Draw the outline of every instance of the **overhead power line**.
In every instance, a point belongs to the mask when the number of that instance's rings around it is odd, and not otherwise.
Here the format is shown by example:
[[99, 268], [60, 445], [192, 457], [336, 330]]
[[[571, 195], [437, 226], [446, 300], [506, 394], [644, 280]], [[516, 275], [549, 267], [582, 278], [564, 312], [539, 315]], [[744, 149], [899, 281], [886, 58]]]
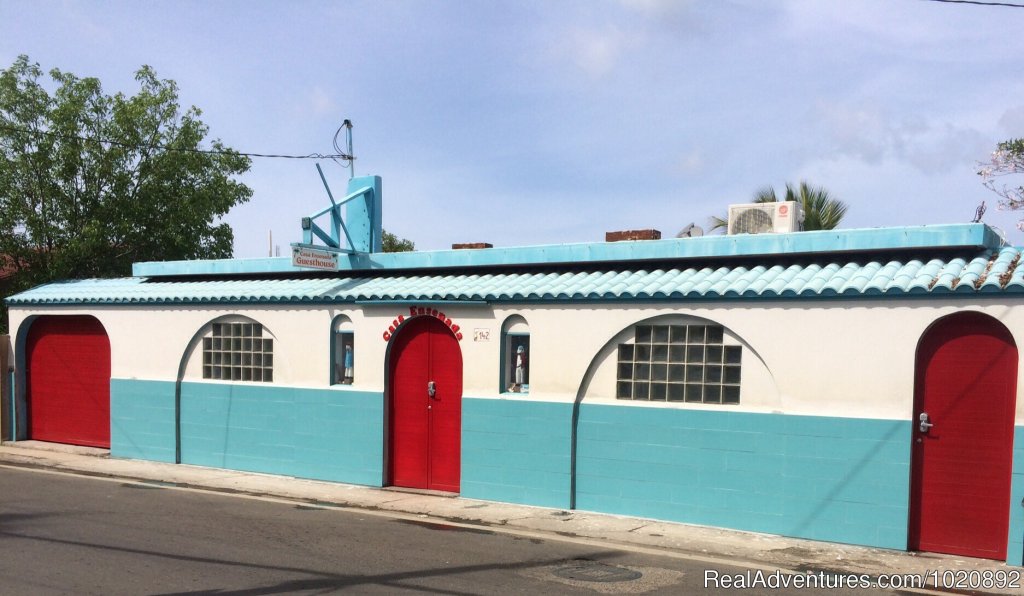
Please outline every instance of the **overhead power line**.
[[1017, 8], [1024, 8], [1024, 4], [1005, 2], [998, 2], [979, 0], [929, 0], [927, 1], [948, 3], [965, 4], [985, 6], [995, 6]]
[[50, 131], [32, 130], [0, 123], [0, 130], [12, 131], [36, 136], [40, 135], [63, 139], [75, 139], [88, 142], [94, 142], [112, 145], [128, 149], [157, 149], [187, 153], [235, 155], [258, 158], [305, 159], [331, 159], [354, 160], [353, 156], [344, 153], [332, 154], [311, 153], [304, 155], [274, 154], [243, 152], [231, 150], [202, 149], [188, 148], [178, 148], [160, 144], [144, 145], [127, 143], [115, 140], [69, 134], [54, 133]]

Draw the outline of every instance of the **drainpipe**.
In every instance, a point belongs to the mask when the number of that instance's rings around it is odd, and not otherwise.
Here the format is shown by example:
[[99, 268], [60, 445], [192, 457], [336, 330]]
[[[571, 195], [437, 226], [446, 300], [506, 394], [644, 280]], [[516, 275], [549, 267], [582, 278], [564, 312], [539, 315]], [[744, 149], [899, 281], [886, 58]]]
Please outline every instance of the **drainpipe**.
[[13, 442], [17, 441], [17, 436], [16, 432], [17, 426], [16, 417], [17, 409], [16, 411], [15, 388], [14, 384], [15, 378], [15, 371], [13, 367], [8, 369], [9, 392], [11, 421], [10, 426], [10, 441]]

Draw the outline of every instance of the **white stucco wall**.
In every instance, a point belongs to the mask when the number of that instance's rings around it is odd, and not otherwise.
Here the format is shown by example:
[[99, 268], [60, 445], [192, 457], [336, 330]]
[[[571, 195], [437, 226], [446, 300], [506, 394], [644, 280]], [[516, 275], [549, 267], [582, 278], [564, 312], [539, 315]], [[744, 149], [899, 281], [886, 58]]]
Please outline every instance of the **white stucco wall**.
[[[484, 305], [438, 305], [463, 334], [464, 394], [480, 397], [500, 395], [501, 324], [512, 314], [524, 317], [530, 332], [530, 399], [572, 401], [581, 391], [586, 400], [614, 400], [615, 346], [631, 337], [633, 324], [658, 317], [662, 323], [698, 317], [724, 326], [728, 340], [745, 346], [740, 406], [685, 404], [636, 404], [640, 407], [711, 408], [877, 418], [908, 419], [912, 414], [915, 355], [918, 339], [937, 318], [969, 309], [989, 314], [1008, 327], [1019, 347], [1024, 347], [1024, 304], [1003, 300], [970, 300], [928, 299], [901, 300], [733, 301], [664, 304]], [[398, 315], [410, 316], [407, 305], [340, 306], [257, 305], [216, 308], [184, 306], [10, 309], [11, 330], [19, 330], [29, 314], [89, 314], [100, 320], [112, 340], [112, 377], [175, 381], [183, 354], [189, 354], [184, 378], [201, 380], [200, 350], [194, 350], [195, 341], [211, 322], [223, 317], [243, 316], [263, 324], [266, 334], [274, 338], [275, 384], [311, 387], [329, 387], [331, 324], [337, 314], [350, 317], [355, 334], [355, 389], [384, 391], [387, 347], [383, 335]], [[1018, 382], [1017, 423], [1024, 423], [1024, 399]]]

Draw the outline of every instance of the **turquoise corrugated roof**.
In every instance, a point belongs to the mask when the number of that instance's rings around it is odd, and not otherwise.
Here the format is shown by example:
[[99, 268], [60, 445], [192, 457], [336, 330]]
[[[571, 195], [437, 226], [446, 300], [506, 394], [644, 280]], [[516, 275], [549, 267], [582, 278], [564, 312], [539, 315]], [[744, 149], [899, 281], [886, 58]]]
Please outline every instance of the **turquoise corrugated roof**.
[[44, 285], [6, 299], [10, 305], [209, 303], [276, 303], [382, 301], [571, 301], [609, 299], [646, 300], [655, 299], [796, 298], [1003, 293], [1024, 293], [1024, 267], [1018, 266], [1023, 248], [983, 250], [971, 258], [876, 260], [867, 259], [793, 265], [768, 264], [744, 266], [701, 266], [594, 271], [499, 272], [391, 275], [387, 276], [337, 274], [327, 278], [318, 278], [170, 281], [165, 278], [134, 277], [117, 279], [69, 281]]

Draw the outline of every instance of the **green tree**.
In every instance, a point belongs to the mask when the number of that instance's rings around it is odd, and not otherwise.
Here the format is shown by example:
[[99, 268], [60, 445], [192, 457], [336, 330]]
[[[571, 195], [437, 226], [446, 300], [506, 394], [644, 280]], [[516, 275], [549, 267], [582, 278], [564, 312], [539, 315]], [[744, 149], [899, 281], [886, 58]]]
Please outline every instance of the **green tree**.
[[413, 241], [399, 237], [383, 229], [382, 240], [382, 248], [385, 253], [404, 252], [415, 251], [415, 245]]
[[[832, 196], [827, 190], [822, 187], [813, 186], [802, 180], [796, 188], [787, 182], [785, 195], [781, 198], [778, 197], [774, 188], [770, 186], [765, 187], [757, 191], [753, 198], [753, 203], [767, 203], [781, 201], [794, 201], [800, 204], [804, 218], [803, 227], [805, 231], [834, 229], [839, 226], [848, 209], [848, 205]], [[725, 231], [728, 224], [728, 217], [711, 216], [709, 223], [709, 231]]]
[[[42, 85], [43, 71], [26, 56], [20, 56], [11, 67], [0, 71], [0, 254], [13, 271], [6, 291], [13, 293], [51, 280], [129, 275], [134, 261], [231, 257], [234, 233], [220, 218], [233, 207], [250, 199], [251, 189], [232, 178], [248, 171], [251, 161], [214, 139], [202, 150], [208, 131], [197, 108], [180, 109], [176, 82], [161, 79], [146, 65], [134, 74], [140, 89], [133, 96], [104, 94], [99, 79], [83, 78], [55, 69], [50, 71], [52, 94]], [[7, 326], [6, 309], [0, 305], [0, 331]]]
[[[999, 204], [1003, 209], [1016, 210], [1024, 208], [1024, 186], [1015, 186], [1003, 184], [997, 184], [996, 179], [1007, 175], [1024, 174], [1024, 139], [1012, 139], [1007, 141], [999, 143], [989, 162], [982, 164], [978, 173], [983, 179], [983, 184], [988, 188], [1000, 196]], [[1019, 221], [1018, 228], [1024, 230], [1024, 221]]]

